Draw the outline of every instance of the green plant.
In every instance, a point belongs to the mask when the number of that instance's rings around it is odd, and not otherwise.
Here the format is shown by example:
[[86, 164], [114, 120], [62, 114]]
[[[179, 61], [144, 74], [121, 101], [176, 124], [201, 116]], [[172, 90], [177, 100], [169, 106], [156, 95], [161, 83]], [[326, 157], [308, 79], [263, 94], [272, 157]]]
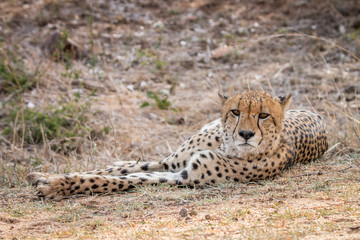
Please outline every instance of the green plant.
[[143, 108], [151, 105], [154, 106], [158, 107], [159, 109], [168, 110], [170, 109], [177, 112], [178, 111], [180, 111], [176, 108], [170, 108], [171, 104], [172, 103], [168, 101], [169, 96], [169, 92], [165, 90], [163, 90], [156, 92], [148, 91], [146, 94], [149, 99], [152, 99], [156, 102], [153, 104], [148, 103], [150, 102], [145, 102], [139, 107], [142, 108]]
[[[138, 64], [149, 66], [151, 66], [154, 64], [156, 70], [160, 71], [164, 70], [167, 65], [167, 62], [164, 60], [160, 59], [160, 57], [155, 52], [150, 49], [146, 48], [147, 49], [136, 49], [136, 57], [133, 62], [133, 63]], [[155, 48], [159, 48], [161, 44], [162, 39], [163, 38], [159, 37], [157, 43], [155, 44]]]
[[156, 69], [160, 71], [164, 69], [166, 67], [167, 63], [168, 62], [164, 61], [158, 59], [155, 63], [155, 65]]
[[24, 123], [20, 123], [18, 119], [22, 109], [18, 106], [12, 107], [8, 116], [7, 117], [4, 130], [2, 131], [2, 135], [8, 137], [10, 141], [16, 142], [20, 139], [24, 139], [24, 144], [40, 144], [47, 143], [55, 151], [61, 151], [66, 152], [77, 149], [80, 143], [79, 139], [86, 137], [87, 138], [93, 139], [109, 133], [110, 129], [111, 128], [105, 127], [97, 131], [88, 125], [89, 119], [95, 115], [94, 113], [90, 112], [90, 103], [81, 104], [77, 103], [77, 98], [74, 100], [64, 104], [60, 107], [57, 107], [50, 105], [43, 110], [36, 110], [28, 108], [24, 109]]
[[95, 55], [94, 46], [94, 40], [93, 23], [93, 10], [91, 7], [90, 10], [89, 16], [87, 19], [87, 24], [89, 32], [89, 36], [90, 52], [91, 54], [87, 61], [87, 62], [91, 69], [93, 69], [96, 65], [98, 62], [98, 58], [96, 54]]
[[67, 213], [69, 214], [62, 215], [56, 216], [58, 217], [53, 218], [54, 221], [64, 223], [74, 222], [78, 220], [79, 218], [79, 214], [77, 213]]
[[174, 15], [179, 15], [183, 12], [181, 10], [177, 9], [171, 9], [167, 11], [167, 13], [169, 16]]
[[146, 61], [141, 61], [139, 60], [143, 60], [141, 59], [145, 57], [148, 58], [152, 58], [157, 56], [149, 49], [147, 48], [145, 49], [136, 49], [136, 59], [133, 61], [136, 63], [146, 64]]
[[48, 23], [58, 18], [61, 6], [60, 3], [54, 1], [50, 1], [45, 3], [38, 13], [35, 18], [35, 20], [39, 26], [44, 26]]
[[57, 35], [55, 39], [55, 43], [54, 45], [52, 50], [51, 48], [52, 56], [56, 61], [62, 60], [66, 63], [65, 64], [66, 69], [70, 68], [71, 64], [71, 58], [75, 55], [74, 51], [68, 43], [68, 39], [70, 38], [70, 34], [67, 30], [63, 30], [58, 37]]
[[162, 37], [158, 37], [157, 43], [156, 41], [154, 48], [155, 46], [155, 49], [158, 49], [161, 45], [163, 38]]
[[287, 33], [288, 31], [288, 29], [283, 27], [281, 28], [279, 28], [278, 32], [281, 34]]
[[5, 50], [5, 48], [0, 42], [0, 92], [10, 93], [26, 91], [35, 87], [36, 82], [35, 80], [36, 74], [31, 74], [27, 73], [24, 69], [23, 62], [19, 58], [14, 55], [16, 54], [9, 50]]
[[[56, 40], [54, 45], [51, 50], [54, 60], [59, 61], [63, 61], [65, 65], [65, 72], [64, 72], [60, 74], [62, 77], [74, 80], [78, 80], [82, 72], [81, 70], [78, 70], [73, 67], [73, 59], [77, 57], [80, 53], [80, 50], [78, 49], [73, 45], [68, 42], [68, 38], [70, 37], [70, 33], [68, 31], [64, 30], [65, 31], [62, 31], [60, 35], [56, 37]], [[89, 60], [91, 68], [95, 67], [96, 62], [92, 62], [90, 61], [97, 60], [95, 55], [91, 55], [91, 57]], [[93, 58], [95, 56], [95, 60]]]
[[65, 73], [61, 73], [61, 76], [67, 78], [77, 80], [79, 79], [81, 72], [81, 70], [74, 69], [70, 69], [70, 65], [69, 68], [67, 68]]
[[358, 40], [360, 37], [360, 28], [358, 28], [353, 32], [348, 35], [348, 36], [350, 40]]

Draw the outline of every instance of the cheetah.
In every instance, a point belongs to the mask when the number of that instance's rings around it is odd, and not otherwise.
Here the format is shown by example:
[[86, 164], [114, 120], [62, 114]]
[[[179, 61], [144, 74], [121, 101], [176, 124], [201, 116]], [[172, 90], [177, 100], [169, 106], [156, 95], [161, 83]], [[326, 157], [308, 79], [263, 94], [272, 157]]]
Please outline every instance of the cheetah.
[[173, 185], [185, 185], [189, 186], [200, 185], [211, 185], [228, 182], [247, 182], [271, 178], [295, 163], [305, 163], [315, 160], [324, 154], [328, 147], [326, 131], [320, 115], [304, 110], [297, 110], [285, 111], [291, 100], [291, 94], [281, 97], [275, 97], [264, 91], [247, 91], [232, 97], [226, 97], [219, 94], [222, 105], [221, 112], [221, 118], [206, 125], [196, 134], [188, 139], [173, 153], [169, 157], [157, 162], [147, 162], [125, 161], [117, 162], [107, 168], [83, 173], [52, 175], [41, 173], [30, 173], [26, 179], [35, 186], [38, 192], [38, 196], [53, 199], [61, 199], [68, 196], [78, 194], [103, 194], [127, 190], [141, 185], [167, 183]]

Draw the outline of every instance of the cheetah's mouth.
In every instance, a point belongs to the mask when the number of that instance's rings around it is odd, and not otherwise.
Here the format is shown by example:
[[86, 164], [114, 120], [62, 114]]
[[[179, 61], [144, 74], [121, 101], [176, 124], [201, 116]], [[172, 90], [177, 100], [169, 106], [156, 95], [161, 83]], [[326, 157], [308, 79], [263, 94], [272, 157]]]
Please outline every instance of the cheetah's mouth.
[[237, 146], [244, 147], [254, 147], [254, 146], [246, 142], [246, 143], [240, 144]]

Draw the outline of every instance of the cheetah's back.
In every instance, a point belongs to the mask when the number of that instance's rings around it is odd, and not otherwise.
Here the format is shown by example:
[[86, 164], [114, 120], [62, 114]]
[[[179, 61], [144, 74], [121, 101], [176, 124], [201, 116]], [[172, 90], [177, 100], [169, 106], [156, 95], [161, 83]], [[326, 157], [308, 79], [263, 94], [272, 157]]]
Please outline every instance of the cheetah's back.
[[301, 162], [302, 163], [306, 163], [314, 160], [318, 158], [324, 154], [328, 147], [326, 132], [321, 116], [315, 113], [309, 111], [303, 110], [292, 110], [285, 113], [284, 126], [283, 131], [290, 139], [295, 149], [295, 157], [293, 163]]

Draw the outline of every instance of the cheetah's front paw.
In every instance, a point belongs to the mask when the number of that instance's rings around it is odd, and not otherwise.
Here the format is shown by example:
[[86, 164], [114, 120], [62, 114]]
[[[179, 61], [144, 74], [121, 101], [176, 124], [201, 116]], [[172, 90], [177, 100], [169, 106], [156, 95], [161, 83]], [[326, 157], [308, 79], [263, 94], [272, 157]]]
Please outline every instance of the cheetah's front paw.
[[67, 179], [66, 181], [66, 176], [51, 176], [48, 174], [47, 174], [35, 172], [28, 174], [26, 177], [27, 181], [34, 185], [38, 191], [37, 194], [39, 197], [43, 197], [51, 199], [59, 200], [65, 197], [66, 195], [66, 186], [69, 185]]
[[42, 178], [46, 178], [50, 175], [44, 173], [34, 172], [31, 173], [26, 176], [26, 180], [31, 184], [35, 186], [37, 185], [37, 183], [38, 179]]

